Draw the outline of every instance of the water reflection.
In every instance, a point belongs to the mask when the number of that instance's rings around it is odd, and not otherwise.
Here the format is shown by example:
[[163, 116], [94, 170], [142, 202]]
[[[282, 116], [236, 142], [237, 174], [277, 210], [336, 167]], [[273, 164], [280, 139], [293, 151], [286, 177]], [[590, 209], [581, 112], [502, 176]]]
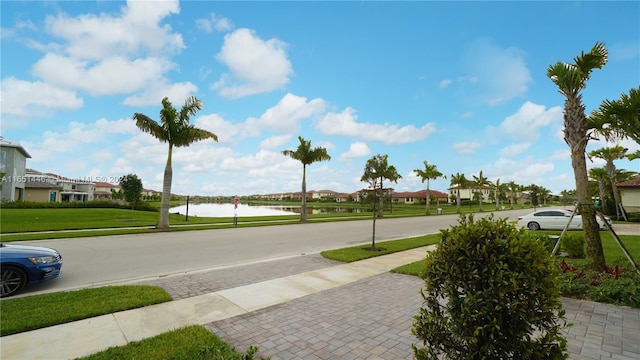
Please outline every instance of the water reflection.
[[[301, 206], [263, 205], [258, 205], [238, 204], [238, 208], [235, 211], [238, 217], [263, 216], [292, 215], [300, 214], [301, 210]], [[205, 203], [203, 204], [190, 204], [188, 210], [189, 216], [212, 217], [234, 217], [234, 205], [232, 204], [219, 204]], [[345, 213], [359, 213], [365, 211], [364, 209], [348, 207], [333, 206], [313, 207], [308, 206], [307, 211], [308, 214], [322, 214]], [[186, 215], [186, 205], [170, 208], [169, 212]]]
[[[281, 206], [252, 206], [244, 204], [238, 204], [238, 206], [235, 210], [233, 204], [216, 204], [206, 203], [204, 204], [190, 204], [188, 210], [189, 216], [212, 217], [233, 217], [235, 213], [239, 217], [262, 216], [295, 215], [299, 213], [287, 210], [286, 210]], [[169, 208], [169, 213], [176, 213], [186, 215], [187, 211], [187, 206], [185, 205]]]

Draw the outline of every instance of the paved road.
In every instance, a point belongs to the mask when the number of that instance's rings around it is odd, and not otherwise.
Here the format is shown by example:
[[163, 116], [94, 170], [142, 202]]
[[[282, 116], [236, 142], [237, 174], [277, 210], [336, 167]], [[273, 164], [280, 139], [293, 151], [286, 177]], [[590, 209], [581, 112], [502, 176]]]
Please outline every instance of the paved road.
[[[171, 275], [254, 262], [269, 259], [316, 253], [324, 250], [371, 242], [372, 220], [351, 221], [226, 229], [93, 237], [51, 240], [31, 241], [24, 243], [55, 248], [61, 252], [64, 258], [63, 275], [54, 281], [24, 290], [23, 295], [66, 290], [120, 283], [138, 279], [156, 279]], [[381, 241], [434, 233], [457, 223], [457, 215], [435, 215], [427, 217], [395, 218], [378, 219], [376, 223], [376, 240]], [[531, 211], [530, 209], [509, 211], [499, 211], [496, 216], [513, 218]]]

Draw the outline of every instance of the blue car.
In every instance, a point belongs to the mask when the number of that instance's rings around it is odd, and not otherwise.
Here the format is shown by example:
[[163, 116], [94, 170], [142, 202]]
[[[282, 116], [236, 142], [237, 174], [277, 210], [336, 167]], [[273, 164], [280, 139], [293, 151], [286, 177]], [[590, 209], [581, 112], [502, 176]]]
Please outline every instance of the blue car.
[[15, 294], [27, 285], [38, 284], [52, 279], [58, 277], [61, 273], [61, 269], [63, 261], [59, 252], [53, 249], [42, 247], [18, 245], [0, 244], [0, 297], [7, 297]]

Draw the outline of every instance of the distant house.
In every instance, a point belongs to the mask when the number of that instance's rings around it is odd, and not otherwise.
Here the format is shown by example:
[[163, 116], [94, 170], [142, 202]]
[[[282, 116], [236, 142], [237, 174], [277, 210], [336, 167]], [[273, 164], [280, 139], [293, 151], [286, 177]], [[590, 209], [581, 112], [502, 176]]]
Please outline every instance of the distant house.
[[[426, 199], [427, 189], [414, 192], [394, 192], [392, 195], [393, 201], [394, 203], [411, 204], [426, 204]], [[448, 195], [439, 191], [429, 189], [430, 198], [430, 202], [436, 205], [440, 203], [446, 203], [448, 199]]]
[[335, 201], [338, 202], [347, 202], [351, 201], [352, 202], [357, 202], [358, 198], [358, 193], [337, 193], [335, 196]]
[[117, 184], [113, 184], [105, 182], [94, 182], [94, 199], [111, 199], [113, 192], [118, 192], [121, 188], [121, 186]]
[[482, 197], [482, 203], [490, 202], [490, 196], [495, 190], [495, 188], [487, 186], [477, 187], [462, 187], [458, 185], [458, 186], [451, 187], [448, 189], [449, 195], [448, 199], [450, 203], [454, 204], [456, 203], [455, 199], [459, 196], [461, 201], [470, 200], [474, 200], [474, 193], [481, 193]]
[[20, 201], [25, 200], [26, 166], [26, 159], [32, 157], [20, 144], [6, 140], [0, 136], [0, 163], [1, 199], [7, 201]]
[[25, 196], [25, 201], [36, 202], [61, 202], [61, 192], [63, 188], [57, 184], [56, 179], [47, 175], [31, 169], [26, 169]]
[[65, 202], [74, 202], [78, 201], [85, 202], [93, 200], [94, 196], [95, 187], [93, 182], [82, 179], [76, 179], [64, 177], [53, 173], [44, 173], [49, 177], [53, 178], [58, 186], [62, 187], [60, 194], [60, 201]]
[[617, 186], [621, 196], [621, 202], [623, 206], [627, 212], [640, 212], [640, 176], [637, 176], [625, 182], [618, 183]]

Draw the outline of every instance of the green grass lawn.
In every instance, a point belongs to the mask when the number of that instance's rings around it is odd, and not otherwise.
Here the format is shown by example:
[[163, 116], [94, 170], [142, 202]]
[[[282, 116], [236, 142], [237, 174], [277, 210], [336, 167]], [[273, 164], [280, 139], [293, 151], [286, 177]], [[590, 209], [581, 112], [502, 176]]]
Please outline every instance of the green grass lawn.
[[4, 299], [0, 304], [0, 336], [7, 335], [70, 322], [97, 316], [169, 301], [172, 299], [165, 290], [159, 287], [151, 286], [107, 286], [103, 287], [64, 292], [60, 292], [10, 299]]
[[253, 349], [249, 349], [248, 354], [241, 354], [204, 327], [197, 325], [193, 325], [168, 332], [146, 339], [129, 343], [125, 346], [113, 347], [85, 357], [79, 358], [85, 360], [139, 359], [161, 359], [184, 360], [246, 360], [253, 359]]

